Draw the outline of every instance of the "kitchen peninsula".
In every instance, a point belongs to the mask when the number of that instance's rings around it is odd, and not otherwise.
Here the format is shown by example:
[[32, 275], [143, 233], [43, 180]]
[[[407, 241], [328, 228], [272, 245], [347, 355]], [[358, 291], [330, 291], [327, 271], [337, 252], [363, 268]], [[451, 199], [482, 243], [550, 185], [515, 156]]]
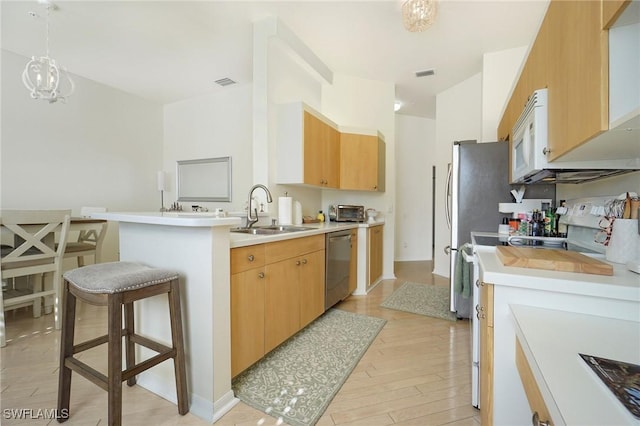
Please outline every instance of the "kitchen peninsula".
[[[214, 422], [238, 402], [231, 389], [230, 356], [229, 344], [230, 338], [230, 280], [229, 229], [240, 225], [240, 219], [236, 217], [224, 218], [216, 217], [212, 214], [195, 214], [186, 212], [142, 213], [126, 213], [110, 212], [96, 214], [92, 217], [118, 222], [119, 228], [119, 260], [140, 262], [150, 266], [172, 269], [180, 273], [180, 278], [187, 373], [187, 383], [190, 400], [190, 412], [210, 422]], [[139, 333], [166, 343], [170, 343], [170, 330], [166, 312], [168, 308], [166, 297], [157, 296], [137, 302], [135, 323]], [[175, 403], [176, 397], [172, 363], [163, 363], [137, 376], [139, 385]], [[136, 356], [148, 357], [151, 353], [140, 347]]]
[[[532, 354], [525, 342], [533, 342], [531, 327], [523, 329], [524, 315], [514, 316], [515, 305], [521, 305], [565, 312], [570, 320], [566, 323], [559, 322], [548, 328], [540, 327], [540, 332], [549, 338], [546, 350], [552, 354], [565, 348], [554, 344], [554, 336], [559, 333], [553, 328], [576, 327], [574, 319], [584, 314], [592, 318], [590, 323], [602, 327], [616, 321], [636, 323], [636, 330], [640, 330], [640, 276], [630, 271], [623, 264], [613, 264], [613, 275], [609, 276], [504, 266], [496, 254], [494, 247], [478, 247], [477, 251], [480, 273], [480, 302], [477, 308], [480, 320], [481, 348], [480, 364], [481, 386], [481, 408], [482, 423], [500, 425], [529, 423], [532, 413], [516, 364], [517, 355], [516, 341], [519, 336], [526, 355]], [[640, 333], [630, 334], [623, 339], [621, 333], [613, 344], [604, 344], [600, 346], [592, 341], [579, 342], [575, 347], [596, 356], [615, 358], [618, 354], [632, 352], [636, 354], [632, 361], [640, 359]], [[570, 424], [575, 415], [573, 406], [564, 404], [562, 395], [554, 395], [553, 400], [544, 401], [549, 408], [553, 425]], [[590, 424], [596, 424], [604, 418], [625, 418], [622, 409], [615, 412], [604, 412]], [[575, 399], [588, 390], [583, 386], [572, 387]], [[557, 381], [558, 377], [542, 377], [543, 384]], [[597, 339], [595, 328], [592, 333], [582, 333], [589, 339]], [[598, 377], [589, 377], [593, 387], [598, 387]], [[534, 364], [531, 368], [540, 380], [541, 374]], [[605, 410], [603, 404], [595, 408]]]
[[[151, 266], [173, 269], [180, 274], [183, 309], [183, 321], [187, 363], [187, 378], [190, 397], [190, 412], [213, 423], [238, 402], [231, 389], [230, 260], [230, 249], [290, 239], [307, 237], [343, 229], [356, 228], [364, 233], [370, 226], [380, 226], [385, 222], [367, 223], [333, 223], [314, 224], [306, 230], [274, 235], [252, 235], [230, 232], [231, 228], [240, 226], [240, 217], [217, 217], [212, 213], [172, 212], [146, 212], [134, 213], [111, 212], [94, 214], [93, 217], [119, 223], [119, 260], [140, 262]], [[136, 311], [136, 327], [139, 333], [166, 343], [170, 343], [170, 334], [166, 311], [168, 307], [166, 298], [156, 297], [139, 302]], [[175, 403], [176, 399], [173, 366], [161, 364], [137, 376], [139, 385]], [[137, 356], [149, 357], [150, 353], [141, 348]]]

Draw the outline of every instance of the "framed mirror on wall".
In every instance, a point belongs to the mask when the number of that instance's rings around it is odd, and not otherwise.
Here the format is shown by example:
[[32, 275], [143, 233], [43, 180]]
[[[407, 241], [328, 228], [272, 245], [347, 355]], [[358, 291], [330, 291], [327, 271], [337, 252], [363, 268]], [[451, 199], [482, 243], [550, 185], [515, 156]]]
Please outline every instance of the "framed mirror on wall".
[[231, 170], [231, 157], [220, 157], [213, 158], [177, 161], [177, 168], [176, 172], [177, 180], [177, 201], [196, 201], [231, 202], [232, 177]]

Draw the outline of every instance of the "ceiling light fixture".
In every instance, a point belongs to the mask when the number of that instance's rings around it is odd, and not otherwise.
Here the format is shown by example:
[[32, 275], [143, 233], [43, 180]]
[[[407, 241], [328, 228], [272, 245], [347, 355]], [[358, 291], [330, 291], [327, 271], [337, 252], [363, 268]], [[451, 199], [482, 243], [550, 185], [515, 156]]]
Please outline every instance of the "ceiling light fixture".
[[[51, 10], [55, 10], [56, 6], [52, 3], [46, 0], [39, 0], [39, 3], [43, 4], [47, 10], [46, 27], [46, 56], [42, 57], [33, 57], [27, 64], [22, 75], [22, 80], [24, 84], [31, 93], [32, 99], [42, 99], [53, 103], [59, 100], [65, 101], [67, 97], [73, 93], [75, 86], [68, 74], [62, 68], [58, 66], [55, 60], [49, 57], [49, 19]], [[65, 93], [61, 94], [62, 88], [64, 85]], [[38, 16], [34, 13], [30, 13], [31, 16]]]
[[406, 29], [411, 32], [420, 32], [425, 30], [435, 22], [436, 10], [436, 0], [406, 0], [402, 6], [402, 15], [403, 23]]

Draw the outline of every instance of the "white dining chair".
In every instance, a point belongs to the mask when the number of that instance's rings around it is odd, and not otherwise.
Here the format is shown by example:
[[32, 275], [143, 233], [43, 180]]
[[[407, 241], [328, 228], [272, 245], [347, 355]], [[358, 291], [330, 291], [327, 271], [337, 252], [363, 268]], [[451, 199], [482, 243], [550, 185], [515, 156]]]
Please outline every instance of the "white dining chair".
[[[3, 281], [25, 276], [39, 276], [39, 283], [35, 283], [27, 293], [12, 295], [9, 290], [0, 292], [0, 346], [6, 346], [4, 311], [23, 305], [31, 301], [40, 308], [44, 297], [50, 296], [54, 297], [54, 320], [56, 329], [60, 328], [61, 322], [59, 309], [61, 296], [60, 287], [62, 268], [62, 260], [68, 234], [71, 210], [0, 210], [0, 224], [5, 240], [8, 244], [2, 244], [0, 262], [0, 276]], [[52, 288], [43, 287], [42, 281], [47, 273], [52, 273]], [[58, 232], [58, 244], [55, 244], [55, 236]]]
[[[80, 230], [76, 241], [68, 241], [64, 253], [64, 258], [77, 258], [78, 268], [85, 265], [84, 256], [93, 256], [95, 263], [101, 263], [101, 258], [102, 244], [105, 238], [108, 222], [103, 222], [96, 227]], [[92, 213], [105, 212], [108, 210], [104, 207], [82, 207], [79, 215], [83, 218], [90, 218]]]

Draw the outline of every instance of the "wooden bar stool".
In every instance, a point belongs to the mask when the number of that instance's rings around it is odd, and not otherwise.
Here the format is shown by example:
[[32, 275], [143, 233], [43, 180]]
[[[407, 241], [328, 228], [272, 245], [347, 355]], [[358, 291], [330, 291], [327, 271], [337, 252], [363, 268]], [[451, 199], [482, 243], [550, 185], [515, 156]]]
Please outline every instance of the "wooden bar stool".
[[[69, 416], [71, 373], [75, 371], [108, 392], [108, 425], [120, 425], [122, 418], [122, 382], [126, 381], [129, 386], [135, 385], [136, 375], [166, 360], [173, 358], [177, 393], [178, 412], [183, 415], [189, 411], [181, 314], [178, 274], [170, 270], [154, 268], [131, 262], [113, 262], [86, 266], [66, 272], [64, 278], [58, 400], [58, 422], [64, 422]], [[172, 340], [172, 348], [144, 337], [135, 334], [133, 301], [168, 293]], [[92, 305], [108, 306], [108, 334], [79, 344], [74, 345], [76, 297]], [[104, 343], [108, 343], [108, 369], [107, 376], [75, 358], [73, 355]], [[135, 343], [159, 353], [153, 357], [135, 364]], [[122, 337], [125, 338], [125, 348], [126, 370], [122, 371]], [[123, 307], [125, 320], [122, 328], [122, 315]]]

